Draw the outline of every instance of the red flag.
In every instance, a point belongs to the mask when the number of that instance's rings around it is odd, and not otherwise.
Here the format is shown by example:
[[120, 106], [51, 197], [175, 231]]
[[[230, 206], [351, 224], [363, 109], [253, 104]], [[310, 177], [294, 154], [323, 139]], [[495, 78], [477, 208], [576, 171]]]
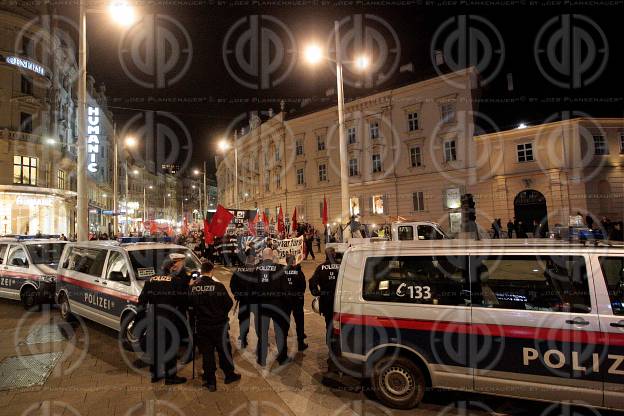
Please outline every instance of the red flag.
[[155, 221], [151, 221], [149, 229], [150, 229], [150, 234], [152, 234], [154, 235], [158, 233], [158, 226]]
[[295, 206], [294, 212], [292, 217], [292, 221], [291, 232], [296, 236], [298, 230], [297, 213], [297, 209]]
[[268, 234], [269, 226], [269, 220], [267, 216], [265, 211], [263, 211], [262, 216], [262, 220], [265, 226], [265, 232], [267, 232]]
[[283, 213], [281, 205], [280, 205], [278, 214], [277, 223], [277, 229], [280, 234], [285, 232], [284, 216]]
[[322, 223], [323, 225], [327, 225], [328, 221], [328, 212], [327, 201], [324, 195], [323, 207], [322, 216]]
[[209, 230], [212, 235], [218, 237], [224, 236], [228, 226], [234, 217], [234, 215], [222, 206], [219, 204], [210, 224]]
[[254, 220], [249, 221], [248, 224], [249, 231], [252, 236], [256, 236], [257, 234], [256, 224], [257, 224], [259, 217], [259, 213], [257, 210], [256, 213], [253, 219]]
[[188, 226], [188, 220], [186, 216], [185, 215], [183, 219], [182, 234], [185, 236], [187, 236], [189, 231]]

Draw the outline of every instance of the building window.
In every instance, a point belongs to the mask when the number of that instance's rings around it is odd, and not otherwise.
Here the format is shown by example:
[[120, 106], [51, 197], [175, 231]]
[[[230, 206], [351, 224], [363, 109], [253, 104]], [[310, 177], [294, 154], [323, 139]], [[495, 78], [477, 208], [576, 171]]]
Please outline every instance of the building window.
[[352, 144], [356, 143], [356, 128], [354, 127], [349, 127], [347, 131], [348, 144]]
[[417, 112], [410, 112], [412, 113], [408, 113], [407, 117], [408, 121], [408, 131], [415, 131], [419, 129], [419, 125], [418, 114]]
[[58, 170], [57, 175], [57, 185], [58, 189], [65, 190], [66, 188], [66, 172], [62, 170]]
[[267, 171], [265, 177], [264, 184], [265, 192], [269, 192], [270, 190], [270, 172]]
[[379, 122], [377, 121], [373, 121], [369, 124], [369, 128], [370, 138], [373, 139], [377, 139], [380, 137], [379, 134]]
[[320, 151], [324, 151], [325, 149], [325, 140], [323, 136], [319, 135], [318, 135], [316, 139], [317, 139], [317, 150]]
[[350, 177], [357, 176], [359, 175], [358, 164], [358, 160], [356, 159], [350, 159], [349, 162], [349, 175]]
[[304, 185], [305, 181], [304, 174], [304, 169], [302, 168], [298, 169], [297, 170], [297, 185]]
[[33, 95], [33, 82], [31, 78], [27, 76], [23, 75], [21, 75], [21, 93], [27, 95]]
[[424, 211], [425, 210], [424, 199], [424, 193], [422, 192], [414, 192], [413, 195], [413, 211], [418, 212]]
[[607, 155], [608, 153], [608, 148], [607, 143], [604, 136], [600, 135], [595, 135], [594, 137], [593, 135], [594, 149], [594, 154], [597, 155]]
[[303, 145], [303, 141], [301, 139], [297, 139], [299, 140], [296, 140], [296, 155], [299, 156], [303, 155], [303, 149], [304, 149]]
[[281, 177], [279, 173], [275, 175], [275, 181], [276, 189], [281, 189]]
[[278, 162], [281, 160], [280, 149], [279, 145], [278, 147], [277, 145], [275, 148], [275, 161]]
[[451, 140], [449, 141], [445, 141], [444, 144], [444, 150], [445, 162], [449, 162], [457, 160], [456, 149], [456, 144], [455, 140]]
[[33, 157], [19, 156], [14, 156], [14, 184], [33, 185], [37, 185], [37, 175], [38, 159]]
[[382, 166], [381, 155], [379, 154], [373, 154], [372, 157], [372, 167], [373, 173], [377, 173], [382, 171]]
[[323, 219], [323, 213], [324, 203], [322, 200], [319, 204], [319, 218]]
[[319, 164], [318, 168], [319, 182], [323, 182], [327, 181], [327, 168], [326, 164]]
[[360, 214], [360, 209], [359, 198], [357, 197], [351, 197], [350, 200], [350, 213], [352, 216], [356, 216]]
[[441, 121], [444, 123], [450, 123], [455, 121], [455, 114], [456, 116], [455, 108], [455, 104], [453, 103], [444, 103], [446, 104], [442, 104], [440, 108], [441, 112]]
[[371, 197], [372, 199], [372, 213], [375, 214], [383, 215], [384, 213], [384, 207], [385, 197], [382, 195], [375, 195]]
[[34, 44], [33, 40], [29, 37], [27, 36], [23, 36], [22, 39], [22, 53], [27, 56], [30, 57], [34, 58], [35, 57]]
[[415, 146], [410, 148], [410, 161], [411, 167], [418, 167], [422, 166], [422, 155], [420, 146]]
[[28, 113], [23, 112], [21, 113], [20, 114], [20, 131], [24, 133], [32, 133], [33, 129], [32, 119], [32, 115]]
[[621, 133], [620, 136], [620, 153], [624, 153], [624, 133]]
[[527, 143], [523, 144], [518, 144], [517, 147], [517, 154], [518, 162], [527, 162], [532, 161], [534, 160], [533, 155], [532, 143]]

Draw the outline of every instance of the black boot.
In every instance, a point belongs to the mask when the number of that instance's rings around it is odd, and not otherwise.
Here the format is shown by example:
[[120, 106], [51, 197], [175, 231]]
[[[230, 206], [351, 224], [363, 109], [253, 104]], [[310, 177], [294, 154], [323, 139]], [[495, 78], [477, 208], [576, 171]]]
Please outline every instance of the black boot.
[[298, 351], [301, 352], [307, 349], [308, 348], [308, 344], [307, 344], [302, 340], [298, 342]]
[[237, 381], [241, 379], [241, 375], [237, 373], [233, 372], [225, 376], [224, 383], [225, 384], [230, 384]]

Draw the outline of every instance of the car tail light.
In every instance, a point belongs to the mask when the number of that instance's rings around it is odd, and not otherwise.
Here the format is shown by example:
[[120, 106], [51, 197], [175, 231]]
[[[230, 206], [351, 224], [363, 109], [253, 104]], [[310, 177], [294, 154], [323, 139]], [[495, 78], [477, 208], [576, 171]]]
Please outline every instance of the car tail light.
[[339, 313], [335, 313], [333, 314], [332, 327], [332, 331], [334, 335], [339, 335], [340, 333], [340, 315]]

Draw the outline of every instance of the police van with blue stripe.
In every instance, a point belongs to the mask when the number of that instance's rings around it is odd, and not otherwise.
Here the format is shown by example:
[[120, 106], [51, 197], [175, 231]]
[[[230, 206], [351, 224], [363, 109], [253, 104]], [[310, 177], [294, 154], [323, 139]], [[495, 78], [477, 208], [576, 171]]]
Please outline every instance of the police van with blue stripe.
[[138, 299], [145, 281], [156, 275], [163, 274], [162, 266], [172, 253], [184, 254], [187, 258], [186, 267], [189, 272], [200, 270], [200, 262], [193, 252], [187, 248], [179, 245], [151, 242], [144, 242], [124, 244], [112, 241], [69, 243], [63, 253], [57, 272], [56, 298], [63, 318], [68, 320], [75, 315], [97, 322], [120, 332], [123, 342], [128, 346], [136, 344], [139, 340], [133, 330], [133, 324], [137, 314]]
[[20, 237], [0, 239], [0, 297], [21, 301], [25, 308], [29, 310], [42, 304], [54, 302], [56, 269], [65, 245], [64, 241], [49, 239], [39, 239]]
[[544, 401], [566, 401], [583, 405], [624, 409], [624, 246], [601, 241], [585, 245], [549, 240], [433, 240], [418, 242], [389, 242], [349, 248], [343, 259], [336, 289], [331, 340], [332, 351], [336, 362], [362, 379], [381, 402], [391, 407], [407, 409], [419, 404], [427, 388], [444, 388]]

